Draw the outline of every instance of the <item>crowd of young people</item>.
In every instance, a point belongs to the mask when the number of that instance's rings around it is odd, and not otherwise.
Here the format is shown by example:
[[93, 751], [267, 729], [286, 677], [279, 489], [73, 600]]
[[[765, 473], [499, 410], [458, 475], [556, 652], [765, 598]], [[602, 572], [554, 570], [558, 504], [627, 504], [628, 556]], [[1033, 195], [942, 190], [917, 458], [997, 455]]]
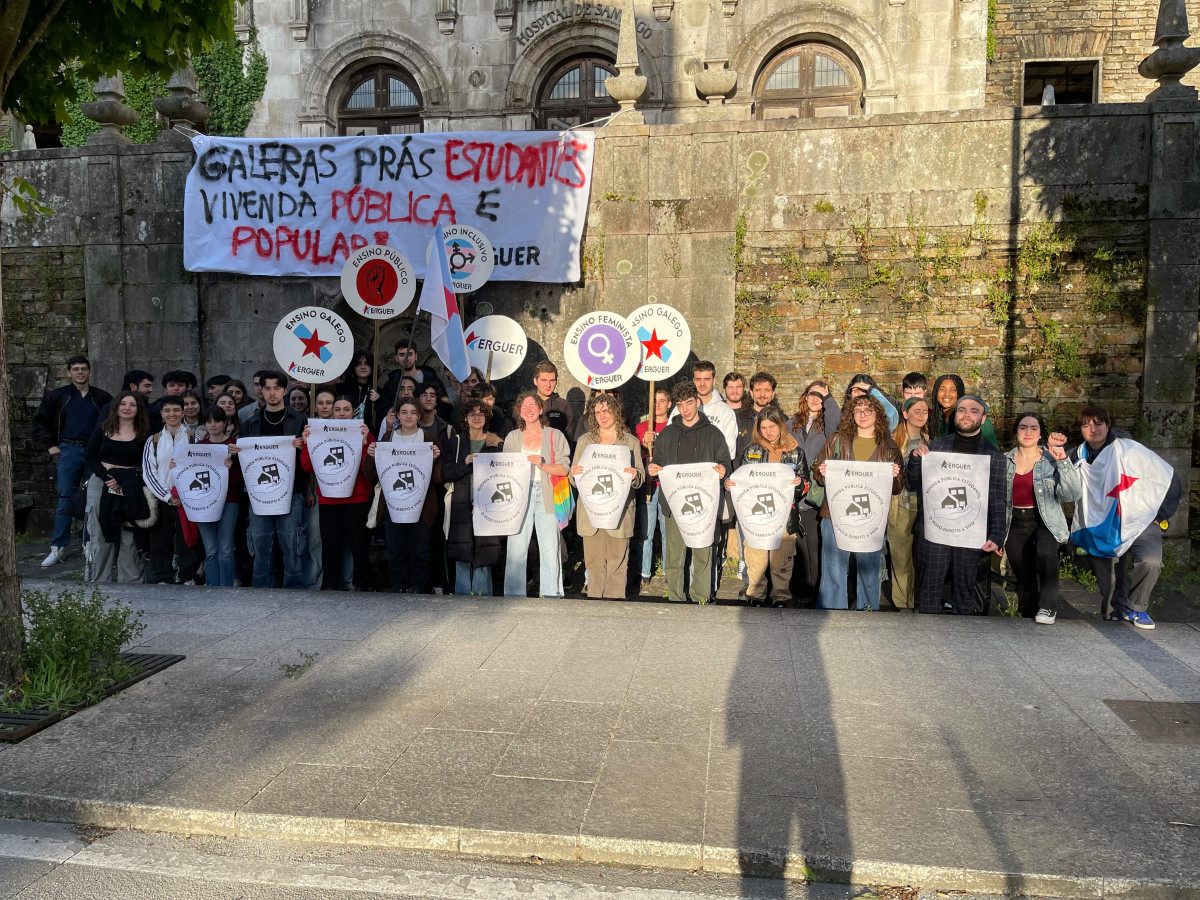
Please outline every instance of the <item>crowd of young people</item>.
[[[71, 383], [48, 393], [34, 418], [33, 435], [56, 461], [59, 500], [47, 568], [64, 560], [73, 516], [83, 511], [87, 576], [96, 581], [171, 583], [491, 595], [499, 584], [505, 596], [563, 597], [567, 546], [581, 540], [589, 598], [619, 599], [651, 581], [657, 535], [671, 602], [714, 600], [728, 547], [736, 545], [742, 601], [758, 605], [878, 609], [886, 573], [892, 606], [929, 613], [989, 614], [994, 557], [1005, 556], [1022, 615], [1051, 625], [1059, 609], [1058, 558], [1070, 535], [1064, 505], [1079, 501], [1084, 488], [1080, 472], [1122, 433], [1102, 406], [1086, 406], [1077, 416], [1082, 442], [1068, 455], [1066, 434], [1051, 432], [1035, 410], [1018, 414], [1011, 449], [1002, 453], [987, 403], [952, 373], [929, 382], [920, 372], [906, 375], [894, 400], [866, 373], [849, 379], [840, 405], [824, 379], [810, 382], [790, 416], [779, 404], [772, 375], [727, 373], [718, 392], [713, 363], [693, 363], [690, 379], [656, 389], [653, 416], [631, 423], [618, 392], [593, 392], [580, 417], [556, 391], [558, 371], [548, 359], [535, 365], [532, 389], [519, 394], [509, 416], [477, 369], [463, 383], [417, 364], [417, 349], [402, 341], [395, 347], [398, 368], [377, 387], [369, 354], [359, 349], [342, 379], [313, 390], [270, 368], [254, 373], [251, 392], [229, 375], [209, 378], [202, 398], [193, 374], [175, 369], [161, 378], [165, 396], [149, 403], [155, 380], [147, 371], [130, 370], [116, 399], [90, 384], [90, 366], [83, 356], [67, 361]], [[931, 451], [984, 455], [989, 460], [987, 539], [977, 550], [934, 543], [921, 532], [922, 458]], [[830, 460], [890, 463], [892, 497], [884, 550], [847, 552], [837, 546], [824, 489]], [[1093, 557], [1106, 616], [1153, 628], [1147, 608], [1162, 562], [1162, 529], [1183, 496], [1177, 475], [1154, 520], [1120, 559]], [[472, 465], [481, 453], [522, 453], [531, 465], [530, 498], [518, 531], [507, 539], [475, 534], [472, 524]], [[792, 506], [780, 549], [766, 551], [747, 546], [728, 497], [740, 467], [773, 462], [794, 470]], [[726, 491], [711, 547], [687, 547], [658, 480], [665, 466], [710, 463]], [[249, 503], [236, 458], [239, 437], [291, 437], [298, 471], [287, 513], [258, 516]], [[433, 448], [432, 484], [415, 523], [395, 524], [379, 501], [375, 463], [377, 442], [422, 443]], [[585, 472], [580, 457], [591, 444], [629, 448], [629, 490], [617, 528], [596, 528], [581, 505], [570, 520], [567, 485]], [[192, 443], [229, 445], [230, 486], [219, 521], [193, 524], [184, 515], [173, 479], [175, 447]], [[361, 420], [362, 459], [349, 497], [323, 496], [309, 455], [310, 419]], [[387, 562], [376, 565], [371, 547], [379, 546]]]

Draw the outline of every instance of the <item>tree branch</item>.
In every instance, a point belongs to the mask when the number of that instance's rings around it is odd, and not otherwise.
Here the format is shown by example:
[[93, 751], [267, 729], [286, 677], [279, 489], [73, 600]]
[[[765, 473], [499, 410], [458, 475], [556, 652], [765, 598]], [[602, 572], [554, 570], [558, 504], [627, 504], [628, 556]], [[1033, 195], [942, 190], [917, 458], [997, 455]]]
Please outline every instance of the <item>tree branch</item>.
[[64, 7], [66, 0], [54, 0], [42, 18], [30, 33], [23, 45], [9, 60], [3, 74], [3, 79], [0, 83], [0, 103], [2, 103], [12, 79], [30, 53], [40, 40], [51, 23]]

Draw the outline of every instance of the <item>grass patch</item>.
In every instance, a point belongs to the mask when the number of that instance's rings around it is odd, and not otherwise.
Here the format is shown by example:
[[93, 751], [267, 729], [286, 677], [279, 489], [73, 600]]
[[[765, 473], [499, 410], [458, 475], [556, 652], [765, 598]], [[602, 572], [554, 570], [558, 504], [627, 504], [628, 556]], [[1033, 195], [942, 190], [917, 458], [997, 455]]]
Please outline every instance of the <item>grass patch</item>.
[[122, 662], [119, 657], [122, 647], [140, 636], [146, 630], [140, 614], [119, 602], [106, 607], [106, 597], [97, 589], [88, 590], [82, 586], [65, 589], [55, 596], [49, 590], [24, 592], [22, 600], [30, 623], [23, 658], [25, 675], [19, 683], [4, 686], [0, 694], [0, 709], [10, 712], [37, 709], [67, 711], [99, 702], [108, 688], [134, 675], [139, 670]]
[[1060, 568], [1059, 572], [1060, 578], [1068, 578], [1074, 580], [1091, 593], [1098, 593], [1098, 582], [1093, 572], [1078, 565], [1074, 559], [1065, 556], [1060, 558]]
[[287, 678], [295, 680], [303, 676], [311, 667], [319, 655], [319, 653], [306, 653], [297, 649], [299, 661], [295, 663], [290, 663], [280, 662], [279, 667]]

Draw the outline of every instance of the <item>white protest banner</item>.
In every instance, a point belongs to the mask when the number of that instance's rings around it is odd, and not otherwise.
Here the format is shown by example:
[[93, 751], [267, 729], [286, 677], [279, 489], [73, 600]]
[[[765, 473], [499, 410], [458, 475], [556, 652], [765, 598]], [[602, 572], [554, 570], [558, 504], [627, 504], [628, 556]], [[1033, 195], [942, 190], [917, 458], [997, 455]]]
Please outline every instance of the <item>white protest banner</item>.
[[375, 462], [383, 497], [387, 505], [391, 522], [399, 524], [411, 524], [419, 520], [430, 483], [433, 466], [433, 445], [424, 443], [398, 443], [386, 441], [375, 443]]
[[591, 190], [594, 131], [561, 132], [462, 132], [292, 139], [198, 136], [193, 139], [196, 160], [186, 180], [184, 208], [184, 265], [188, 271], [217, 271], [259, 275], [337, 276], [351, 253], [372, 244], [393, 247], [413, 263], [416, 277], [424, 278], [430, 231], [439, 226], [468, 225], [496, 238], [494, 281], [574, 282], [580, 278], [580, 242]]
[[987, 540], [987, 522], [990, 458], [984, 455], [931, 452], [922, 458], [922, 497], [924, 537], [932, 543], [963, 548], [980, 549]]
[[721, 496], [720, 480], [712, 463], [692, 463], [665, 466], [659, 474], [660, 498], [665, 499], [687, 547], [700, 548], [709, 546], [713, 543]]
[[472, 514], [474, 534], [478, 536], [510, 536], [519, 532], [529, 502], [531, 467], [526, 453], [503, 452], [476, 454], [472, 464], [473, 505]]
[[872, 552], [881, 550], [885, 540], [892, 493], [892, 464], [885, 462], [859, 462], [828, 459], [826, 463], [825, 490], [835, 541], [839, 549], [848, 552]]
[[592, 443], [586, 446], [580, 456], [579, 463], [585, 471], [574, 479], [578, 489], [579, 502], [586, 511], [589, 520], [596, 529], [610, 530], [618, 528], [630, 494], [632, 476], [624, 470], [632, 465], [629, 448], [621, 445], [605, 445]]
[[173, 471], [174, 482], [182, 505], [191, 522], [218, 522], [223, 514], [229, 483], [226, 461], [229, 455], [228, 446], [223, 444], [181, 444], [174, 446], [173, 457], [176, 465]]
[[732, 500], [746, 545], [754, 549], [771, 551], [781, 547], [796, 490], [792, 483], [796, 476], [793, 467], [784, 464], [756, 463], [740, 467], [730, 476], [735, 485], [731, 490]]
[[362, 419], [309, 419], [310, 433], [307, 446], [312, 468], [322, 495], [331, 498], [346, 498], [352, 495], [363, 452]]
[[287, 515], [290, 511], [297, 461], [297, 451], [292, 447], [293, 436], [242, 438], [237, 441], [239, 452], [237, 459], [242, 468], [244, 484], [254, 513], [261, 516]]

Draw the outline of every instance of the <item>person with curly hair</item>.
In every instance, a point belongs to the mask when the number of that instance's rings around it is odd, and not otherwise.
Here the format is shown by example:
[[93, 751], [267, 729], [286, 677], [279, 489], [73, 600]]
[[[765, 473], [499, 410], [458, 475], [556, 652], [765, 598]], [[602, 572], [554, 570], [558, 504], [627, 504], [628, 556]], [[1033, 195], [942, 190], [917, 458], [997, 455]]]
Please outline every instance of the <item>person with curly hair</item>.
[[632, 501], [645, 478], [640, 446], [635, 436], [626, 429], [624, 412], [618, 397], [610, 393], [601, 393], [590, 399], [585, 410], [587, 432], [578, 439], [570, 473], [572, 482], [585, 471], [580, 463], [585, 448], [593, 444], [625, 446], [628, 450], [631, 464], [623, 470], [633, 478], [617, 529], [600, 529], [592, 524], [583, 502], [577, 506], [576, 521], [577, 532], [582, 537], [587, 575], [587, 594], [590, 599], [625, 599], [626, 593], [630, 540], [633, 536], [636, 504]]
[[[748, 582], [746, 592], [748, 601], [755, 606], [765, 606], [769, 590], [772, 606], [783, 608], [792, 597], [790, 583], [796, 548], [796, 536], [799, 525], [798, 509], [810, 486], [807, 460], [797, 441], [786, 429], [786, 420], [781, 410], [774, 404], [763, 408], [756, 417], [751, 442], [743, 452], [737, 464], [737, 468], [756, 463], [775, 463], [791, 466], [796, 476], [792, 482], [794, 493], [784, 536], [779, 548], [770, 551], [744, 546]], [[724, 483], [728, 490], [736, 487], [736, 470]]]
[[[862, 393], [848, 400], [846, 413], [837, 431], [828, 439], [818, 455], [814, 467], [814, 480], [823, 487], [827, 472], [827, 460], [850, 460], [860, 462], [889, 462], [892, 466], [892, 495], [899, 494], [905, 485], [901, 467], [904, 461], [899, 449], [891, 435], [884, 406], [872, 393]], [[837, 547], [827, 502], [825, 497], [820, 510], [822, 538], [822, 577], [817, 607], [825, 609], [848, 609], [848, 569], [853, 558], [857, 568], [857, 610], [879, 609], [880, 568], [883, 551], [863, 552], [844, 551]]]
[[[813, 606], [817, 598], [820, 581], [821, 550], [820, 545], [821, 533], [819, 511], [824, 489], [816, 485], [799, 504], [799, 531], [797, 537], [797, 558], [793, 567], [793, 595], [803, 606]], [[827, 382], [816, 379], [808, 385], [800, 399], [798, 410], [789, 422], [789, 430], [800, 446], [807, 460], [815, 460], [830, 435], [837, 431], [841, 420], [841, 412]]]

